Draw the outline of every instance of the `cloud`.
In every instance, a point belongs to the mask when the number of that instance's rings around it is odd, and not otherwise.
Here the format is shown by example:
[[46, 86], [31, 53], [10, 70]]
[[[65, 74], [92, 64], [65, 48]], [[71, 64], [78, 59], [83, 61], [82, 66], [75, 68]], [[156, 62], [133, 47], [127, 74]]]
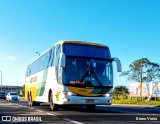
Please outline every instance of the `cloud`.
[[6, 57], [1, 57], [0, 60], [6, 61], [10, 61], [13, 62], [17, 60], [18, 59], [14, 56], [4, 56]]

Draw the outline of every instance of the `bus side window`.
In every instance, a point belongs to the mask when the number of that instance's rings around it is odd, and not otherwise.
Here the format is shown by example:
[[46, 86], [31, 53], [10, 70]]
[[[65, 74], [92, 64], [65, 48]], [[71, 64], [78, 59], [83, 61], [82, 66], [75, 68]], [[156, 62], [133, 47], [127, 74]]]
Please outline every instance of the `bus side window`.
[[106, 75], [108, 78], [110, 82], [111, 80], [111, 66], [112, 65], [108, 64], [106, 66]]
[[28, 72], [28, 68], [25, 74], [25, 77], [28, 77], [29, 76]]
[[54, 58], [54, 48], [52, 48], [49, 52], [49, 56], [48, 63], [47, 67], [49, 67], [53, 66]]
[[53, 47], [52, 51], [51, 55], [52, 54], [51, 62], [51, 66], [54, 66], [54, 52], [55, 48]]
[[56, 76], [59, 83], [62, 82], [62, 68], [59, 66], [60, 62], [59, 64], [60, 57], [61, 47], [62, 46], [58, 44], [55, 48], [55, 66]]

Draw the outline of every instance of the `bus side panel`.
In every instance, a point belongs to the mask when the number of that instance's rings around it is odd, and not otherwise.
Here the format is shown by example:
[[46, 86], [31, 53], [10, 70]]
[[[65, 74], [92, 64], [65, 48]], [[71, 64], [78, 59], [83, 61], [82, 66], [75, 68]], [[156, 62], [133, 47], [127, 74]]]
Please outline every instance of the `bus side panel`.
[[[38, 89], [37, 93], [38, 93], [36, 97], [36, 101], [43, 102], [48, 102], [48, 97], [49, 93], [48, 95], [50, 89], [53, 91], [55, 89], [57, 82], [55, 74], [55, 67], [50, 67], [48, 68], [46, 73], [47, 73], [46, 77], [45, 82], [45, 85], [41, 85], [41, 87], [38, 87]], [[44, 90], [43, 94], [39, 94], [38, 92], [42, 92], [42, 90]], [[44, 79], [42, 79], [41, 84], [44, 83], [43, 80], [44, 82]]]
[[39, 72], [33, 75], [26, 78], [25, 89], [25, 98], [28, 99], [28, 93], [30, 95], [31, 94], [33, 102], [34, 101], [36, 101], [37, 93], [38, 95], [40, 90], [40, 93], [42, 93], [40, 89], [42, 87], [38, 87], [45, 83], [46, 82], [41, 82], [44, 80], [43, 77], [44, 79], [43, 74], [44, 71], [40, 71], [42, 72]]
[[29, 85], [28, 78], [26, 78], [25, 81], [25, 99], [28, 100]]

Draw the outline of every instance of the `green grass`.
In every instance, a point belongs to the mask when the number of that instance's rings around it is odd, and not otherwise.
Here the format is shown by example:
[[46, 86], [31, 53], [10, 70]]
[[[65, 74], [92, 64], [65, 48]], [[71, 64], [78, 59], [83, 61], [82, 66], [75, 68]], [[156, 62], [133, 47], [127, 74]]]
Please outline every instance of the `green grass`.
[[19, 97], [20, 100], [26, 100], [25, 97]]
[[145, 98], [144, 100], [143, 98], [143, 101], [140, 101], [140, 100], [136, 98], [131, 98], [133, 99], [129, 98], [123, 99], [124, 98], [116, 99], [114, 98], [112, 101], [113, 104], [132, 104], [136, 105], [134, 104], [139, 105], [157, 105], [155, 106], [160, 107], [160, 100], [155, 100], [157, 101], [154, 100], [150, 100], [148, 103]]

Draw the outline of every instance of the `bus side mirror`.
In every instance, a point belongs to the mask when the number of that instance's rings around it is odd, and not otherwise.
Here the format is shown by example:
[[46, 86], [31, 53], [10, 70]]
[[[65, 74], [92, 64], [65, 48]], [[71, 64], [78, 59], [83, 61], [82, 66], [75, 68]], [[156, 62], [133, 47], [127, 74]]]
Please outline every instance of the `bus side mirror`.
[[114, 57], [113, 59], [112, 57], [112, 61], [115, 61], [117, 65], [117, 72], [121, 72], [122, 70], [122, 68], [120, 60], [118, 58]]
[[66, 59], [65, 54], [64, 53], [60, 53], [60, 67], [65, 67]]

